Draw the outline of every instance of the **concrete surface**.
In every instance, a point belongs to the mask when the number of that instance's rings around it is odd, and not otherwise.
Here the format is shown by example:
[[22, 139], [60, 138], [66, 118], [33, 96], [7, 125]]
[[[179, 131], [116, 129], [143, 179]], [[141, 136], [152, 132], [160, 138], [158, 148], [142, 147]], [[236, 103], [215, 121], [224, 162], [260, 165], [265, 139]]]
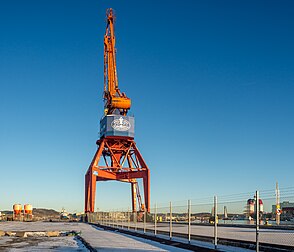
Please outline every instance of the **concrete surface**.
[[[294, 230], [289, 230], [267, 229], [260, 229], [259, 235], [259, 239], [261, 243], [266, 243], [275, 245], [292, 246], [294, 252]], [[256, 236], [256, 232], [254, 228], [230, 227], [218, 226], [218, 238], [224, 238], [245, 241], [255, 242]], [[213, 237], [214, 233], [214, 226], [191, 225], [191, 234], [204, 236]], [[173, 232], [178, 233], [187, 234], [188, 228], [186, 224], [173, 224]], [[169, 232], [169, 223], [158, 223], [157, 230], [162, 231]], [[146, 228], [151, 230], [154, 229], [154, 224], [147, 223]], [[137, 223], [137, 227], [143, 229], [143, 223]], [[124, 225], [125, 227], [129, 224], [125, 221]], [[134, 229], [134, 225], [132, 222], [131, 225]]]
[[[164, 251], [185, 252], [186, 250], [169, 246], [152, 241], [129, 236], [122, 234], [104, 230], [84, 223], [56, 222], [0, 222], [0, 230], [14, 234], [22, 234], [35, 232], [39, 232], [40, 234], [44, 234], [44, 232], [58, 232], [73, 231], [78, 232], [83, 239], [85, 241], [93, 248], [98, 251], [133, 251], [131, 252], [139, 251]], [[86, 247], [75, 237], [64, 236], [58, 237], [48, 237], [43, 235], [36, 237], [27, 235], [27, 237], [6, 236], [0, 237], [0, 252], [25, 251], [79, 251], [81, 252], [88, 251]]]

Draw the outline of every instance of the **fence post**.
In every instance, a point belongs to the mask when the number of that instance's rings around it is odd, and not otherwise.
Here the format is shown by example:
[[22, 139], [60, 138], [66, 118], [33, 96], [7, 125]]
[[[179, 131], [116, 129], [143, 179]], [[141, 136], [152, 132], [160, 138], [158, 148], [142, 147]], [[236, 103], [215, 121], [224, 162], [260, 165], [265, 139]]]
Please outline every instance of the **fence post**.
[[117, 209], [115, 213], [116, 215], [115, 214], [116, 223], [116, 228], [118, 228], [118, 214]]
[[169, 236], [171, 241], [172, 237], [172, 202], [170, 202], [170, 221], [169, 225], [170, 223], [169, 228]]
[[113, 218], [112, 216], [113, 222], [113, 228], [115, 228], [115, 212], [113, 208]]
[[116, 210], [116, 228], [119, 228], [119, 217], [118, 210]]
[[280, 216], [281, 212], [280, 205], [280, 193], [278, 185], [278, 182], [276, 182], [276, 191], [275, 189], [276, 195], [276, 224], [279, 225], [280, 225]]
[[110, 213], [110, 226], [113, 226], [113, 210], [111, 210]]
[[120, 224], [119, 215], [119, 210], [116, 210], [116, 227], [119, 228], [119, 222]]
[[109, 210], [108, 215], [108, 219], [109, 227], [111, 227], [111, 210]]
[[144, 217], [143, 222], [144, 220], [143, 227], [143, 232], [145, 235], [146, 231], [146, 209], [144, 209]]
[[128, 217], [128, 227], [127, 228], [129, 231], [130, 227], [130, 210], [128, 207], [128, 212], [127, 217], [128, 215], [127, 219]]
[[104, 225], [107, 226], [107, 212], [105, 210], [104, 217]]
[[114, 213], [114, 218], [113, 216], [114, 222], [114, 229], [116, 226], [116, 220], [117, 222], [116, 217], [116, 211], [114, 209], [113, 215]]
[[137, 233], [137, 211], [135, 211], [134, 214], [135, 230]]
[[124, 215], [123, 224], [124, 228], [127, 228], [127, 218], [128, 216], [127, 211], [128, 210], [124, 211]]
[[123, 210], [122, 209], [121, 216], [121, 227], [123, 230], [123, 224], [125, 215]]
[[157, 233], [157, 205], [155, 202], [155, 208], [154, 223], [154, 234], [156, 237]]
[[123, 217], [123, 212], [120, 212], [120, 216], [119, 219], [120, 223], [120, 227], [123, 228], [123, 220], [122, 215]]
[[256, 203], [255, 201], [256, 207], [255, 206], [256, 212], [256, 252], [259, 252], [259, 215], [260, 209], [259, 205], [260, 207], [259, 200], [259, 191], [256, 191]]
[[191, 240], [191, 200], [188, 200], [188, 241], [190, 244]]
[[108, 226], [108, 212], [106, 212], [105, 215], [105, 225]]
[[217, 248], [217, 225], [218, 221], [217, 210], [217, 196], [214, 196], [214, 246], [216, 250]]

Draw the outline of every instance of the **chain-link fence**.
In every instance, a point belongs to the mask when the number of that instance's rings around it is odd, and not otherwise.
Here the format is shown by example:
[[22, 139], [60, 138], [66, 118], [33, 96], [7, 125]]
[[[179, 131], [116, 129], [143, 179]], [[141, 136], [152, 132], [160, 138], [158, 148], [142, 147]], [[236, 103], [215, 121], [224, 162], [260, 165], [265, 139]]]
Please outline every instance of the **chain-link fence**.
[[137, 232], [141, 232], [149, 235], [162, 237], [166, 239], [180, 239], [185, 242], [190, 243], [200, 242], [216, 248], [221, 245], [226, 245], [243, 247], [259, 251], [259, 248], [273, 249], [287, 251], [294, 251], [294, 188], [287, 188], [280, 191], [276, 190], [260, 191], [246, 193], [212, 197], [208, 199], [196, 200], [190, 200], [179, 202], [171, 202], [164, 204], [155, 204], [149, 213], [145, 212], [133, 212], [129, 210], [123, 211], [114, 210], [101, 212], [89, 213], [85, 216], [85, 220], [90, 223], [103, 225], [119, 229], [125, 229]]

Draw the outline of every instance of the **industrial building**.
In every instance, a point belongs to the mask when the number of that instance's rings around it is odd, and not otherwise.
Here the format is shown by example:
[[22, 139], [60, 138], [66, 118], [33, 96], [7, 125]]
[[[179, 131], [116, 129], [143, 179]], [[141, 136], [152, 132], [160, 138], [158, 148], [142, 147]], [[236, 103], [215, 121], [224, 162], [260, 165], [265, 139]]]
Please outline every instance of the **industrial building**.
[[[282, 210], [281, 215], [281, 217], [285, 219], [289, 219], [294, 218], [294, 203], [292, 203], [288, 201], [282, 201], [284, 202], [280, 203], [280, 209]], [[274, 216], [276, 213], [276, 205], [272, 205], [272, 212]]]

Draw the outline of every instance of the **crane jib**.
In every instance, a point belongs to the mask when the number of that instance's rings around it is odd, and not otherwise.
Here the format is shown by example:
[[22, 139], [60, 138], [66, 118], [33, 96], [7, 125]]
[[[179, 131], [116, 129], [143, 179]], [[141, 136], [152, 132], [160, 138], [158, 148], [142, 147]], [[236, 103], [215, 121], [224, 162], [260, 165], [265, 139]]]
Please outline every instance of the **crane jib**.
[[106, 100], [105, 107], [105, 115], [117, 114], [118, 112], [120, 115], [127, 116], [128, 111], [131, 107], [131, 99], [127, 97], [124, 93], [121, 92], [118, 86], [118, 82], [116, 60], [115, 36], [114, 31], [114, 23], [115, 17], [112, 9], [107, 10], [107, 21], [106, 32], [104, 38], [104, 99]]

